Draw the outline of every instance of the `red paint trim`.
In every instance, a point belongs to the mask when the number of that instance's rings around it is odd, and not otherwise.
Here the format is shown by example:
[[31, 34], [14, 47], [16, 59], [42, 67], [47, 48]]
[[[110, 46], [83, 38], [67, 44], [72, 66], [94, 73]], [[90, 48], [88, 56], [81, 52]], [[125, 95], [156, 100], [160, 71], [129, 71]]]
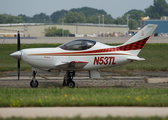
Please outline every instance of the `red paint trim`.
[[[65, 56], [69, 55], [76, 56], [80, 54], [80, 56], [91, 55], [95, 55], [95, 52], [96, 53], [112, 52], [119, 51], [124, 51], [133, 50], [137, 50], [142, 49], [142, 48], [150, 37], [150, 36], [148, 37], [143, 39], [135, 42], [133, 43], [132, 43], [118, 47], [114, 48], [108, 48], [100, 49], [89, 51], [74, 52], [70, 52], [56, 53], [46, 53], [34, 54], [30, 54], [28, 55], [32, 55], [35, 56], [33, 55], [45, 56], [43, 55], [48, 56]], [[97, 55], [98, 55], [100, 54], [96, 54]], [[117, 54], [119, 54], [118, 52]], [[105, 55], [104, 53], [103, 55]]]
[[69, 63], [87, 63], [89, 62], [77, 61], [72, 61]]

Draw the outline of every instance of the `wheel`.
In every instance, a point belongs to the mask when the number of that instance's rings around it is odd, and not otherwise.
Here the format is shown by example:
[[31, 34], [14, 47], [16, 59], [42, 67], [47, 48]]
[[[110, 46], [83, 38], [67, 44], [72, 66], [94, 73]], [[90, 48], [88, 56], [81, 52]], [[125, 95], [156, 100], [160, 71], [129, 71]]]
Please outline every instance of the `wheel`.
[[33, 79], [30, 83], [30, 85], [33, 89], [34, 88], [38, 87], [38, 81], [36, 79], [34, 83]]
[[69, 88], [74, 88], [75, 86], [75, 82], [74, 81], [70, 81], [68, 84]]

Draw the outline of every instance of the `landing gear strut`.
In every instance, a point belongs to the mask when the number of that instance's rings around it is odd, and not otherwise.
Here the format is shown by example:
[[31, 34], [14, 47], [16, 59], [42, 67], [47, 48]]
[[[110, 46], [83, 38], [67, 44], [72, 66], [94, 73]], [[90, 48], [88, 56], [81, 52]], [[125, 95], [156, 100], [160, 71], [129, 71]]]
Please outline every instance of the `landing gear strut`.
[[34, 88], [38, 87], [38, 82], [35, 77], [35, 76], [37, 72], [35, 71], [33, 71], [33, 78], [31, 82], [30, 81], [30, 85], [33, 89]]
[[74, 88], [75, 86], [75, 81], [74, 83], [73, 78], [75, 75], [75, 71], [70, 72], [72, 71], [66, 71], [66, 75], [64, 76], [63, 85], [64, 86], [69, 86], [69, 88]]

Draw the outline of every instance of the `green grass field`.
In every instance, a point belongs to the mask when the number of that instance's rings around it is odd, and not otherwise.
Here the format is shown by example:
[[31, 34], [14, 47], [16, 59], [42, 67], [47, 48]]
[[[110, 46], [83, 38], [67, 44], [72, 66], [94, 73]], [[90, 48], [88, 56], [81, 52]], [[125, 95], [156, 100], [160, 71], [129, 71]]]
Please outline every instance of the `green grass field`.
[[40, 107], [61, 106], [168, 106], [168, 89], [158, 88], [137, 88], [139, 89], [131, 88], [120, 88], [122, 89], [116, 88], [74, 88], [76, 89], [64, 88], [63, 89], [51, 87], [47, 89], [45, 88], [31, 89], [25, 88], [21, 89], [17, 88], [0, 88], [0, 107], [35, 107], [40, 106]]
[[[138, 70], [157, 71], [166, 71], [168, 70], [168, 66], [167, 62], [168, 58], [168, 44], [160, 44], [156, 43], [158, 44], [146, 44], [138, 56], [147, 59], [144, 61], [140, 61], [134, 62], [130, 64], [120, 67], [115, 67], [107, 70]], [[9, 56], [12, 53], [16, 51], [17, 51], [17, 45], [15, 44], [0, 44], [0, 71], [12, 71], [17, 70], [17, 60]], [[21, 44], [21, 49], [30, 48], [51, 47], [56, 47], [60, 44]], [[31, 69], [31, 67], [21, 61], [21, 69], [22, 71]], [[114, 45], [116, 44], [112, 44], [110, 45]]]

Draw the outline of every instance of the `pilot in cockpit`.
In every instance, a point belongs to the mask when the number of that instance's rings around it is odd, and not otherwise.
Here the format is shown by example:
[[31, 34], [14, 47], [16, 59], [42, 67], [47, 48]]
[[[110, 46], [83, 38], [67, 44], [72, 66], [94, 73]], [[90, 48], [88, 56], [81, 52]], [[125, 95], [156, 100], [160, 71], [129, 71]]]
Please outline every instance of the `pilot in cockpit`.
[[84, 50], [87, 49], [87, 45], [86, 41], [82, 41], [81, 43], [81, 47], [83, 51]]

